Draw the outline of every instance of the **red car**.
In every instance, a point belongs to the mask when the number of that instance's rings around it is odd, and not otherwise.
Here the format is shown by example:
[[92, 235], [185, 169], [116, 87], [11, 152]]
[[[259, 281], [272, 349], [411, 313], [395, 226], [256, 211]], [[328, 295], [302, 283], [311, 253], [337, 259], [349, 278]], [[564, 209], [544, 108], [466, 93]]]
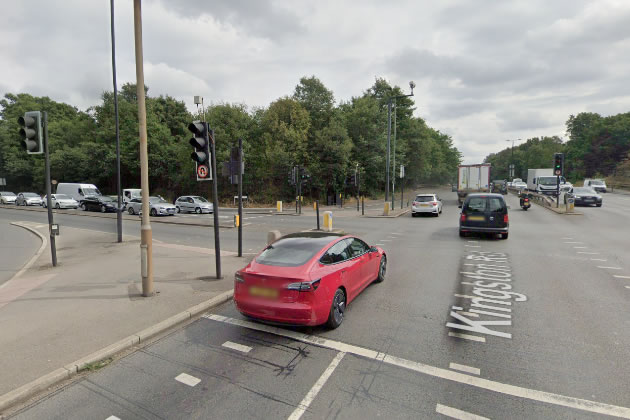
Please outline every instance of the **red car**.
[[247, 316], [265, 321], [296, 325], [307, 325], [312, 326], [326, 323], [331, 328], [336, 328], [342, 323], [346, 306], [364, 289], [374, 281], [383, 282], [386, 272], [386, 254], [381, 248], [368, 246], [364, 241], [355, 237], [323, 232], [301, 232], [284, 236], [265, 248], [250, 264], [235, 274], [234, 300], [239, 311]]

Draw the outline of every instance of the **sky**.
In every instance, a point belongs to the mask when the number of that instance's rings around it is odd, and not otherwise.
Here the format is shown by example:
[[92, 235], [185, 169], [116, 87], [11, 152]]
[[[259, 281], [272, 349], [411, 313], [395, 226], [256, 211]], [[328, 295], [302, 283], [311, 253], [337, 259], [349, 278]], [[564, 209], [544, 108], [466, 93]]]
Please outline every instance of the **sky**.
[[[205, 103], [235, 102], [263, 108], [279, 97], [292, 94], [301, 77], [315, 75], [333, 92], [338, 103], [361, 95], [379, 76], [407, 91], [410, 80], [415, 81], [415, 115], [426, 120], [429, 126], [450, 135], [467, 163], [480, 163], [490, 153], [497, 152], [513, 144], [509, 141], [553, 134], [566, 139], [565, 123], [570, 114], [593, 111], [607, 116], [630, 111], [630, 0], [443, 0], [439, 1], [249, 0], [144, 0], [142, 6], [145, 83], [151, 96], [169, 95], [185, 102], [190, 110], [194, 111], [193, 95], [203, 96]], [[82, 110], [99, 103], [102, 92], [112, 90], [110, 1], [104, 0], [22, 1], [0, 0], [0, 95], [24, 92], [71, 104]], [[132, 0], [115, 0], [115, 30], [118, 87], [127, 82], [136, 83]]]

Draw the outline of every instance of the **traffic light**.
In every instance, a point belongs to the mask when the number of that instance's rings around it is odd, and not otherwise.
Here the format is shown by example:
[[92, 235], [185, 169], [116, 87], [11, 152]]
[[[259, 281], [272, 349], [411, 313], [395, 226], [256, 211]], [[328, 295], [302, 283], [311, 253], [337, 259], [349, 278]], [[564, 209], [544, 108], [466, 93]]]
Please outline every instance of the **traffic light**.
[[196, 170], [197, 180], [199, 181], [212, 179], [210, 168], [210, 160], [211, 156], [210, 149], [210, 144], [211, 138], [207, 122], [195, 121], [188, 125], [188, 129], [193, 133], [193, 137], [188, 141], [195, 150], [191, 153], [191, 157], [196, 164]]
[[307, 168], [301, 167], [300, 170], [300, 181], [303, 183], [301, 184], [305, 184], [309, 182], [311, 176], [310, 175], [306, 169]]
[[23, 144], [28, 154], [40, 154], [44, 153], [43, 139], [42, 132], [41, 115], [40, 111], [30, 111], [25, 113], [23, 117], [18, 117], [18, 123], [21, 127], [19, 131], [23, 141]]
[[554, 172], [554, 175], [558, 176], [562, 176], [563, 174], [564, 153], [555, 153], [554, 156], [554, 164], [553, 168]]

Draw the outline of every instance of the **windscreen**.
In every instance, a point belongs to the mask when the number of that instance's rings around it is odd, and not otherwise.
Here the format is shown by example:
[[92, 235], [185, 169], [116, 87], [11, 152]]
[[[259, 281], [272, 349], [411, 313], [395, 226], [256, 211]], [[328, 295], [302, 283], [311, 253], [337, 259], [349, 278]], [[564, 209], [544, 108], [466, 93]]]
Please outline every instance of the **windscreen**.
[[195, 196], [197, 197], [193, 197], [193, 198], [195, 201], [207, 203], [209, 201], [203, 197], [199, 196]]
[[149, 197], [149, 202], [152, 203], [167, 203], [167, 201], [160, 197]]
[[96, 188], [84, 188], [82, 189], [85, 196], [90, 196], [101, 195], [100, 191]]
[[64, 194], [56, 194], [55, 197], [58, 200], [69, 200], [70, 198], [70, 197]]
[[558, 181], [557, 182], [557, 177], [552, 176], [549, 176], [545, 177], [539, 177], [538, 180], [538, 184], [548, 186], [557, 185]]
[[32, 198], [36, 197], [40, 197], [36, 194], [34, 193], [24, 193], [23, 196], [26, 197]]
[[599, 180], [593, 180], [589, 183], [592, 185], [601, 185], [599, 186], [603, 185], [603, 181]]
[[576, 194], [596, 194], [596, 193], [593, 189], [586, 187], [576, 187], [578, 188], [574, 188], [573, 191]]
[[320, 241], [315, 241], [308, 238], [292, 238], [288, 239], [281, 239], [268, 246], [256, 259], [256, 262], [261, 264], [275, 266], [296, 267], [304, 264], [314, 257], [317, 252], [321, 250], [323, 246]]

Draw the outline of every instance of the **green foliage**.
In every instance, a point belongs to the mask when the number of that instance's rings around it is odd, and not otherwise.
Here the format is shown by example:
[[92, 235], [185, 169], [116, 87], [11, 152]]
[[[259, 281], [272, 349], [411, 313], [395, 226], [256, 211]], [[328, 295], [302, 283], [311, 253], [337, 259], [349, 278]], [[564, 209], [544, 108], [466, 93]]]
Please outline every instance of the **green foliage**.
[[[380, 78], [361, 95], [336, 106], [333, 93], [315, 76], [301, 78], [292, 95], [280, 98], [265, 108], [249, 110], [244, 104], [214, 104], [205, 109], [205, 115], [191, 115], [184, 103], [169, 96], [146, 97], [150, 190], [171, 199], [181, 194], [198, 194], [208, 196], [209, 184], [196, 182], [187, 126], [194, 119], [204, 118], [214, 131], [219, 188], [222, 199], [233, 196], [237, 188], [221, 175], [223, 163], [229, 159], [231, 147], [236, 146], [238, 137], [243, 139], [245, 162], [244, 191], [253, 201], [264, 202], [292, 199], [296, 190], [287, 183], [287, 175], [291, 167], [298, 164], [306, 168], [312, 177], [303, 194], [321, 199], [344, 191], [354, 195], [354, 187], [345, 186], [346, 178], [359, 166], [362, 174], [362, 193], [377, 194], [384, 190], [386, 158], [388, 97], [405, 94], [400, 88]], [[62, 182], [87, 182], [96, 184], [106, 194], [116, 193], [116, 136], [113, 92], [103, 92], [100, 103], [83, 112], [69, 105], [25, 94], [7, 94], [0, 102], [0, 176], [7, 177], [9, 190], [42, 192], [44, 188], [44, 157], [27, 155], [20, 147], [17, 118], [28, 110], [48, 111], [52, 179]], [[452, 178], [461, 157], [450, 137], [427, 126], [423, 120], [413, 116], [413, 100], [402, 97], [395, 102], [396, 164], [406, 164], [407, 184], [446, 182]], [[118, 94], [121, 170], [123, 188], [140, 187], [140, 175], [136, 85], [124, 84]]]
[[491, 163], [493, 168], [493, 178], [508, 178], [508, 166], [512, 161], [515, 165], [515, 177], [526, 178], [528, 168], [551, 168], [554, 152], [565, 153], [565, 176], [572, 181], [582, 180], [586, 177], [604, 177], [613, 174], [618, 164], [627, 158], [630, 147], [630, 112], [602, 118], [598, 113], [581, 113], [576, 116], [571, 115], [566, 123], [569, 140], [565, 143], [558, 137], [533, 138], [515, 148], [512, 156], [511, 148], [507, 148], [499, 152], [486, 157], [485, 162]]

